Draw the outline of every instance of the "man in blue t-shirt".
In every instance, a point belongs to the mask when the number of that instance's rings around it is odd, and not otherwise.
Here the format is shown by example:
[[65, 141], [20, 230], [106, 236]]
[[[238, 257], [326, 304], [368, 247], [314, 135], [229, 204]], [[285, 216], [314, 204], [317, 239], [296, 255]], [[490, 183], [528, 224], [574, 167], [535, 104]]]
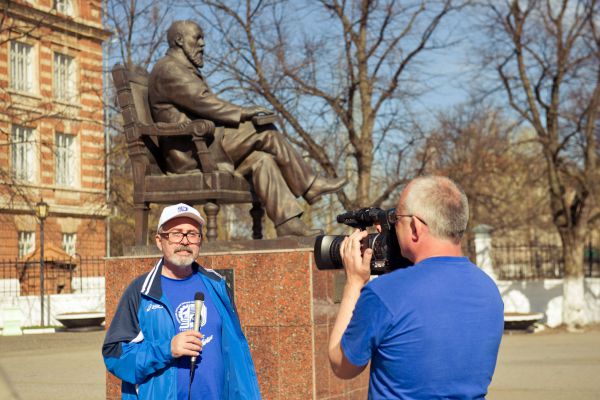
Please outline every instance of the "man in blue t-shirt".
[[415, 263], [411, 267], [396, 270], [369, 282], [372, 250], [368, 249], [362, 255], [360, 242], [368, 234], [363, 231], [356, 231], [343, 241], [340, 251], [347, 276], [339, 311], [329, 342], [329, 358], [334, 373], [339, 377], [349, 379], [361, 373], [370, 361], [369, 399], [484, 399], [494, 371], [503, 330], [503, 303], [495, 282], [462, 255], [460, 241], [466, 229], [469, 215], [466, 195], [451, 179], [437, 176], [424, 176], [412, 180], [403, 190], [395, 211], [394, 225], [402, 255]]
[[[201, 340], [201, 352], [198, 356], [192, 382], [191, 391], [194, 399], [223, 399], [222, 390], [224, 382], [224, 375], [221, 351], [221, 318], [210, 296], [206, 296], [203, 303], [200, 322]], [[162, 275], [161, 280], [163, 291], [173, 310], [178, 334], [193, 330], [196, 310], [194, 299], [196, 292], [207, 293], [207, 289], [199, 275], [194, 274], [182, 279], [175, 279]], [[177, 379], [178, 399], [188, 399], [189, 380], [192, 376], [190, 372], [190, 357], [180, 357], [177, 361], [178, 370]]]
[[[108, 329], [102, 351], [107, 369], [122, 380], [122, 399], [166, 400], [211, 399], [260, 399], [258, 383], [248, 344], [244, 335], [230, 294], [224, 280], [219, 274], [196, 263], [201, 248], [204, 220], [196, 208], [181, 203], [163, 208], [157, 228], [156, 243], [163, 256], [151, 271], [135, 279], [124, 292]], [[193, 330], [196, 311], [200, 311], [200, 331]], [[203, 297], [199, 293], [205, 294], [202, 310], [196, 310], [195, 299]], [[196, 357], [193, 375], [191, 372], [191, 357]]]

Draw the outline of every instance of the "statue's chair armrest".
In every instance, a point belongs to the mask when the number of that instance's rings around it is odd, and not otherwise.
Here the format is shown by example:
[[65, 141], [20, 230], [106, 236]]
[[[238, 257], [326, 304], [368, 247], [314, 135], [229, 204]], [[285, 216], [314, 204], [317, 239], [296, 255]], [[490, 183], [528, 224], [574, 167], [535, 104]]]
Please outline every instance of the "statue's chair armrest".
[[160, 122], [156, 123], [148, 129], [141, 132], [142, 135], [161, 137], [191, 136], [195, 146], [200, 163], [200, 169], [206, 173], [212, 173], [215, 169], [215, 164], [207, 147], [207, 143], [214, 139], [215, 126], [212, 121], [204, 120], [195, 120], [185, 123], [168, 123]]
[[169, 123], [159, 122], [154, 124], [155, 128], [156, 128], [152, 134], [159, 137], [180, 136], [190, 135], [194, 138], [201, 138], [206, 141], [212, 140], [214, 136], [215, 126], [212, 121], [204, 120], [196, 120], [183, 123]]

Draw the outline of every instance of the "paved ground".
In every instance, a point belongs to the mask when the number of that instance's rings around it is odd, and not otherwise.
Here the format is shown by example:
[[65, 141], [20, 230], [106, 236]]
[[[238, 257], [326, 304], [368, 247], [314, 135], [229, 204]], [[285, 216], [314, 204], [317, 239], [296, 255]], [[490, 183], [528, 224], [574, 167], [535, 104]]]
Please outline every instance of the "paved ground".
[[[495, 376], [487, 400], [574, 400], [600, 400], [600, 326], [593, 326], [583, 333], [567, 333], [561, 330], [554, 330], [533, 334], [508, 334], [504, 335]], [[101, 400], [105, 398], [105, 372], [100, 352], [104, 331], [70, 333], [64, 332], [52, 334], [0, 337], [0, 400]]]
[[568, 333], [563, 330], [556, 329], [533, 334], [505, 334], [502, 341], [496, 370], [487, 400], [505, 400], [512, 399], [539, 400], [600, 400], [600, 326], [594, 326], [581, 333]]
[[60, 332], [52, 334], [41, 334], [6, 337], [0, 337], [0, 400], [73, 400], [77, 399], [100, 400], [105, 398], [105, 371], [100, 352], [105, 331], [93, 331], [91, 332]]

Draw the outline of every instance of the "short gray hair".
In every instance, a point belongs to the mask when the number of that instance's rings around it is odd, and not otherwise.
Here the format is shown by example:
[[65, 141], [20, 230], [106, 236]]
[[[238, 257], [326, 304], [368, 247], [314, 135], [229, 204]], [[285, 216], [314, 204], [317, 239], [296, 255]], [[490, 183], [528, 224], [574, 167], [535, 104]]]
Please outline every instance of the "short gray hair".
[[429, 175], [415, 178], [410, 183], [402, 205], [404, 213], [414, 215], [422, 219], [427, 225], [431, 233], [438, 238], [449, 239], [458, 243], [466, 230], [469, 217], [468, 199], [463, 190], [453, 181], [446, 177]]

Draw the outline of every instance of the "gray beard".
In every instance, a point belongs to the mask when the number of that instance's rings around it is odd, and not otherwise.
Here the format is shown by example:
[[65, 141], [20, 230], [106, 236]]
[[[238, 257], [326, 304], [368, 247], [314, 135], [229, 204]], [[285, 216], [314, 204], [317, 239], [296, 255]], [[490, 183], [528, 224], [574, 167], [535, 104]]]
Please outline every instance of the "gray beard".
[[186, 256], [174, 255], [173, 258], [169, 258], [168, 261], [172, 264], [178, 267], [182, 268], [186, 268], [192, 265], [193, 261], [194, 261], [193, 256]]
[[198, 53], [197, 55], [194, 55], [184, 47], [182, 47], [182, 49], [184, 53], [190, 62], [197, 68], [202, 68], [203, 64], [203, 57], [202, 53]]
[[[186, 268], [190, 266], [191, 266], [194, 261], [193, 253], [189, 255], [182, 255], [174, 254], [166, 259], [172, 264], [180, 268]], [[187, 247], [183, 246], [175, 249], [175, 251], [178, 251], [186, 249], [186, 248]]]

